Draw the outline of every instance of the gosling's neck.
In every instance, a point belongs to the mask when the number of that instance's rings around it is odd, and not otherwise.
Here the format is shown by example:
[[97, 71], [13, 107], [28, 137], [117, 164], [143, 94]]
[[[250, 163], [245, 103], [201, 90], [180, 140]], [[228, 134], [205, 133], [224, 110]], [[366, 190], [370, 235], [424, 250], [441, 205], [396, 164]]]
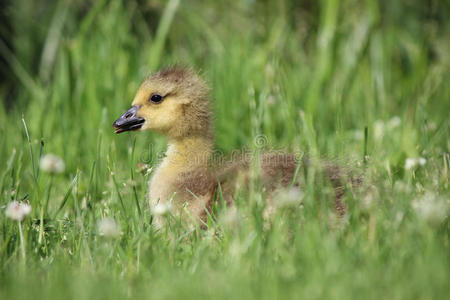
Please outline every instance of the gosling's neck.
[[175, 172], [184, 172], [199, 169], [208, 168], [212, 154], [213, 144], [212, 138], [208, 136], [193, 135], [179, 138], [173, 138], [168, 140], [168, 147], [166, 152], [166, 156], [162, 162], [161, 167], [168, 167]]

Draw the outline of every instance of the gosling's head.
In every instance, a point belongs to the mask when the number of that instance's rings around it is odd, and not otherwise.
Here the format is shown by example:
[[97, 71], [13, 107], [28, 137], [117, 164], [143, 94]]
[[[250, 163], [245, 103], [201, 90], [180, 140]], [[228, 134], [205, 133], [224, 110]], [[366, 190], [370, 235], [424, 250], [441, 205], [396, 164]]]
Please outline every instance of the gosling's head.
[[132, 107], [113, 123], [116, 133], [133, 130], [149, 130], [163, 134], [170, 138], [175, 139], [195, 135], [211, 135], [211, 115], [209, 99], [209, 89], [205, 81], [199, 77], [196, 73], [189, 69], [183, 68], [171, 68], [159, 72], [146, 79], [141, 85], [136, 94], [132, 103]]

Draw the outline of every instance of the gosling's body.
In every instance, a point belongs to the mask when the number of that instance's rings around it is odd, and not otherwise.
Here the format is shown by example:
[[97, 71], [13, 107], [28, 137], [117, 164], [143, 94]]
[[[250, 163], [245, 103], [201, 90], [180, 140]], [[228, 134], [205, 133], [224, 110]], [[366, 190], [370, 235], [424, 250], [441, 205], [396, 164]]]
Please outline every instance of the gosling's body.
[[[212, 202], [220, 185], [226, 203], [232, 202], [233, 189], [239, 178], [247, 179], [250, 162], [249, 158], [240, 159], [221, 166], [213, 165], [211, 161], [213, 150], [213, 132], [211, 111], [209, 97], [209, 89], [206, 83], [191, 70], [182, 68], [173, 68], [156, 73], [145, 80], [139, 89], [133, 101], [132, 108], [113, 123], [117, 133], [130, 130], [150, 130], [165, 135], [168, 140], [168, 146], [165, 158], [154, 172], [149, 184], [149, 197], [150, 207], [155, 208], [158, 204], [166, 205], [170, 203], [175, 215], [187, 215], [196, 220], [205, 219], [207, 210], [211, 208]], [[285, 154], [268, 154], [261, 157], [258, 165], [260, 177], [268, 192], [291, 183], [296, 169], [299, 163], [293, 155]], [[157, 218], [156, 225], [162, 225], [161, 220]]]
[[[206, 211], [204, 210], [209, 207], [217, 186], [217, 178], [210, 168], [210, 159], [212, 151], [212, 142], [202, 137], [186, 137], [179, 139], [170, 141], [167, 149], [166, 156], [162, 162], [157, 168], [150, 181], [149, 186], [150, 207], [155, 207], [159, 204], [168, 205], [172, 206], [176, 215], [188, 213], [195, 219], [204, 219]], [[156, 221], [160, 226], [161, 220], [157, 218]]]

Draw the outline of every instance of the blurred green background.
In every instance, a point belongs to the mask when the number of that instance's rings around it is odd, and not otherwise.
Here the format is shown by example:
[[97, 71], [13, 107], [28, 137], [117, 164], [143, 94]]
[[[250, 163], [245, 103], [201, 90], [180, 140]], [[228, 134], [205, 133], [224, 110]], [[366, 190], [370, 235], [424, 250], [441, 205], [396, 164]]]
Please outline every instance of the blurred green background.
[[[383, 0], [177, 1], [104, 1], [2, 1], [0, 25], [0, 205], [3, 209], [13, 200], [27, 201], [32, 207], [31, 216], [23, 222], [27, 259], [22, 259], [17, 223], [0, 215], [0, 297], [4, 299], [50, 298], [85, 299], [197, 297], [234, 298], [341, 298], [438, 299], [449, 293], [449, 244], [448, 198], [450, 82], [450, 2], [440, 0]], [[136, 172], [138, 162], [153, 166], [166, 141], [153, 133], [113, 134], [112, 122], [128, 108], [141, 81], [153, 71], [175, 64], [194, 68], [211, 84], [215, 116], [216, 148], [226, 154], [237, 148], [252, 147], [255, 136], [264, 135], [272, 148], [306, 152], [344, 164], [358, 165], [367, 154], [366, 178], [375, 187], [373, 195], [348, 195], [349, 214], [344, 221], [336, 221], [333, 211], [321, 206], [330, 194], [316, 178], [306, 178], [305, 207], [302, 211], [282, 207], [268, 228], [259, 214], [265, 196], [261, 191], [241, 199], [237, 225], [212, 222], [210, 230], [190, 230], [173, 225], [162, 233], [154, 231], [145, 194], [149, 175]], [[46, 153], [56, 153], [66, 162], [65, 172], [57, 176], [42, 173], [38, 161]], [[106, 216], [114, 217], [122, 230], [122, 236], [112, 242], [97, 235], [97, 222]], [[405, 167], [405, 162], [425, 158], [426, 164]]]

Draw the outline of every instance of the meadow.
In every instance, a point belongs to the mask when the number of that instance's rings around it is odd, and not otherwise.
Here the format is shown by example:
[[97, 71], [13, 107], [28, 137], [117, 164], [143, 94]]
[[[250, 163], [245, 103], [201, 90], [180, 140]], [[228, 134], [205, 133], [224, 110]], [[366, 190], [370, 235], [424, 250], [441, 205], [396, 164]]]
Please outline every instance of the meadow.
[[[8, 16], [9, 28], [2, 27], [0, 46], [2, 77], [0, 88], [0, 299], [164, 299], [168, 298], [261, 299], [443, 299], [450, 294], [449, 193], [450, 143], [449, 136], [450, 86], [450, 5], [445, 1], [308, 0], [302, 1], [105, 1], [63, 1], [47, 2], [16, 0], [3, 7], [2, 15]], [[148, 180], [165, 149], [165, 138], [150, 132], [114, 134], [111, 123], [128, 108], [141, 81], [152, 72], [171, 65], [191, 66], [210, 83], [214, 110], [215, 146], [218, 152], [228, 156], [234, 148], [261, 151], [278, 149], [327, 160], [364, 175], [363, 193], [348, 187], [345, 216], [339, 217], [333, 207], [331, 187], [314, 167], [296, 177], [304, 188], [301, 192], [280, 194], [276, 213], [268, 220], [262, 217], [266, 195], [257, 182], [237, 195], [235, 209], [218, 207], [205, 229], [185, 226], [167, 213], [167, 225], [159, 231], [152, 224], [152, 216], [146, 196]], [[29, 204], [31, 212], [20, 221], [7, 211], [13, 201]], [[51, 153], [61, 158], [49, 166], [44, 159]]]

